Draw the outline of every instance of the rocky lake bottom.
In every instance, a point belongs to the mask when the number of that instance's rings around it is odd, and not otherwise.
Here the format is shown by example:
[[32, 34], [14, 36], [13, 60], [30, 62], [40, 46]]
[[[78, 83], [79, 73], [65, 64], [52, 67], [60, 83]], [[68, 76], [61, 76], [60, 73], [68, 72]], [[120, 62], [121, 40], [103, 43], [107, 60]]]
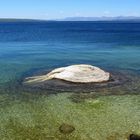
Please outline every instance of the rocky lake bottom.
[[[139, 76], [134, 73], [125, 71], [128, 77], [129, 81], [120, 85], [113, 86], [109, 87], [98, 88], [89, 92], [55, 91], [55, 92], [44, 89], [37, 88], [35, 89], [25, 87], [18, 81], [9, 82], [4, 88], [4, 86], [0, 88], [0, 116], [1, 114], [0, 123], [0, 135], [1, 139], [12, 140], [24, 139], [35, 140], [76, 140], [127, 140], [130, 134], [140, 134], [140, 97], [139, 93], [140, 87], [140, 80]], [[75, 129], [69, 132], [67, 125]], [[66, 125], [63, 131], [60, 130], [61, 125]]]

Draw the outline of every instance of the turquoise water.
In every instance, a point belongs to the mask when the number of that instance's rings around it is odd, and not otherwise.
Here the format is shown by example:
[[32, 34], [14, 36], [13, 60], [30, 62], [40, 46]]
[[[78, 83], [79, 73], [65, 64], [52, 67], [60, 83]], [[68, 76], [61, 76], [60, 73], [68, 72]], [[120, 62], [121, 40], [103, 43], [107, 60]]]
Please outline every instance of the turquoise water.
[[140, 27], [139, 23], [114, 23], [82, 22], [41, 22], [33, 23], [35, 22], [27, 23], [23, 23], [17, 22], [15, 23], [0, 23], [0, 67], [1, 65], [0, 74], [0, 82], [3, 83], [22, 75], [22, 73], [34, 69], [51, 69], [56, 67], [69, 65], [72, 64], [86, 63], [96, 65], [108, 69], [122, 69], [139, 70], [140, 62], [140, 56], [139, 58], [140, 50], [140, 40], [139, 42], [140, 34]]
[[[140, 115], [139, 101], [140, 83], [139, 77], [140, 71], [140, 23], [132, 23], [128, 22], [124, 23], [114, 22], [23, 22], [9, 22], [7, 23], [0, 23], [0, 107], [0, 137], [3, 139], [22, 140], [26, 139], [37, 140], [51, 139], [64, 140], [68, 139], [73, 140], [95, 140], [109, 139], [116, 140], [126, 138], [131, 132], [140, 133], [140, 120], [138, 116]], [[50, 70], [54, 68], [75, 64], [80, 64], [83, 63], [95, 65], [109, 71], [121, 72], [125, 75], [129, 76], [133, 83], [120, 86], [109, 89], [104, 89], [100, 91], [106, 96], [101, 96], [95, 97], [91, 95], [93, 93], [80, 93], [75, 96], [80, 99], [80, 102], [74, 102], [70, 99], [75, 97], [74, 93], [59, 93], [56, 95], [48, 95], [46, 91], [39, 91], [39, 94], [33, 91], [27, 91], [18, 86], [19, 82], [22, 78], [33, 74], [39, 71]], [[61, 124], [66, 122], [73, 125], [76, 129], [71, 135], [61, 135], [58, 129]], [[112, 94], [112, 96], [107, 96], [108, 92]]]

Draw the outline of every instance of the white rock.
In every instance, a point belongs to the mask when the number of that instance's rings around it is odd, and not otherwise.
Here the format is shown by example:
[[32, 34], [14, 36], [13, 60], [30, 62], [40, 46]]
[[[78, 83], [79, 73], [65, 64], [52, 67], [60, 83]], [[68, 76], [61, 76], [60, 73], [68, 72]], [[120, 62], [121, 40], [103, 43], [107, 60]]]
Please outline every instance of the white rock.
[[29, 77], [25, 79], [25, 83], [37, 83], [44, 82], [51, 79], [59, 79], [75, 83], [96, 83], [105, 82], [109, 80], [110, 78], [110, 73], [106, 72], [99, 68], [94, 66], [82, 64], [80, 65], [73, 65], [66, 67], [59, 68], [55, 69], [49, 73], [44, 75], [40, 76]]

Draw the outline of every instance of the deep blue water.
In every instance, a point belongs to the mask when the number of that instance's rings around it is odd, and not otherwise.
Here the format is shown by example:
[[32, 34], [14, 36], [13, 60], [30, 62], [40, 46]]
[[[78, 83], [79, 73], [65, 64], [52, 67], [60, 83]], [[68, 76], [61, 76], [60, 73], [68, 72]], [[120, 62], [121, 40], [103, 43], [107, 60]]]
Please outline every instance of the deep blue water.
[[72, 64], [76, 64], [85, 63], [95, 65], [108, 70], [112, 69], [119, 70], [123, 70], [140, 71], [140, 23], [126, 22], [62, 22], [1, 22], [0, 25], [0, 84], [5, 83], [13, 79], [18, 79], [25, 73], [33, 70], [42, 69], [50, 69], [58, 67], [65, 66]]

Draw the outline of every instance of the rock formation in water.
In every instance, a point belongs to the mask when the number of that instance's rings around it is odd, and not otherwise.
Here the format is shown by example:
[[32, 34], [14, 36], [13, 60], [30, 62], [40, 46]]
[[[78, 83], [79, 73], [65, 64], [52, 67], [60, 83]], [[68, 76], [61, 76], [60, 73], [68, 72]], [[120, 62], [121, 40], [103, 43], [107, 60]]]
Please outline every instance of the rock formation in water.
[[24, 82], [26, 84], [33, 84], [42, 83], [52, 79], [57, 79], [66, 81], [74, 83], [100, 83], [109, 81], [110, 77], [110, 73], [106, 72], [99, 68], [94, 66], [81, 64], [82, 65], [73, 65], [66, 67], [58, 68], [51, 71], [50, 73], [39, 76], [35, 76], [26, 78]]
[[129, 137], [129, 140], [140, 140], [140, 135], [135, 134], [131, 134]]
[[73, 65], [66, 67], [59, 68], [55, 69], [50, 72], [42, 71], [41, 73], [37, 73], [33, 75], [35, 76], [25, 78], [22, 81], [22, 85], [25, 90], [34, 91], [43, 90], [47, 90], [47, 93], [56, 93], [59, 91], [64, 92], [68, 91], [69, 92], [93, 92], [98, 90], [107, 89], [111, 88], [115, 86], [121, 86], [126, 84], [129, 83], [131, 84], [131, 79], [126, 75], [117, 71], [118, 72], [112, 71], [111, 72], [111, 73], [106, 72], [103, 70], [97, 67], [89, 65], [82, 64], [80, 65]]
[[63, 123], [65, 124], [63, 124], [59, 127], [59, 131], [64, 134], [68, 134], [72, 133], [75, 129], [74, 126], [67, 124]]

